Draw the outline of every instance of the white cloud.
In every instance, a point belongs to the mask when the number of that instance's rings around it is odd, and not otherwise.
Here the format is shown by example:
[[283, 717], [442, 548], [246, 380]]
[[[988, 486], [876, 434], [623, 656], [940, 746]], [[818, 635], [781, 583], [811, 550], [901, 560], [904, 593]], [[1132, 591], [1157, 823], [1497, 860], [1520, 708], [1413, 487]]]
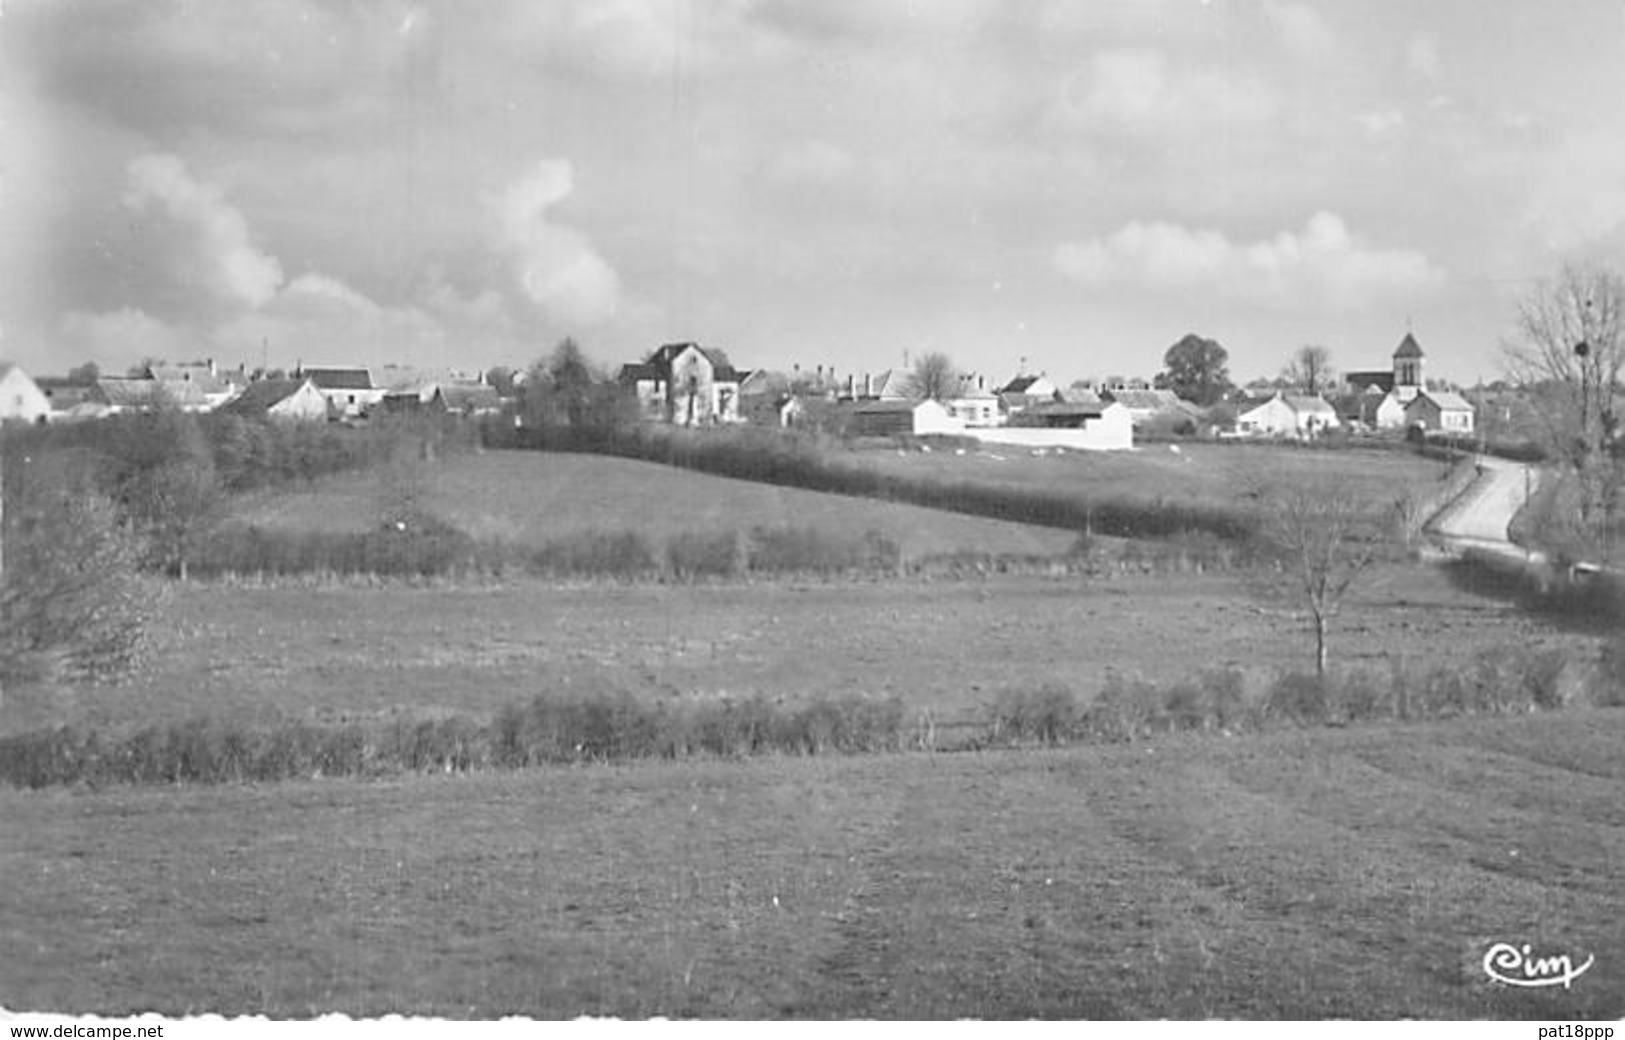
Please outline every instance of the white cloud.
[[1335, 43], [1335, 38], [1330, 28], [1319, 13], [1307, 5], [1295, 3], [1266, 3], [1264, 13], [1289, 49], [1306, 57], [1319, 56], [1332, 49]]
[[1441, 73], [1441, 59], [1437, 43], [1431, 35], [1420, 33], [1413, 36], [1407, 43], [1406, 54], [1407, 67], [1415, 74], [1423, 78], [1431, 80], [1438, 79]]
[[1336, 213], [1317, 212], [1300, 232], [1285, 232], [1251, 243], [1234, 243], [1221, 232], [1165, 222], [1134, 222], [1103, 239], [1060, 245], [1053, 258], [1061, 274], [1090, 287], [1135, 285], [1157, 289], [1207, 289], [1215, 294], [1278, 306], [1311, 305], [1355, 305], [1387, 292], [1425, 288], [1437, 283], [1442, 275], [1423, 255], [1415, 251], [1372, 249], [1359, 242]]
[[257, 307], [271, 300], [284, 276], [276, 258], [255, 247], [242, 213], [226, 201], [218, 187], [197, 181], [179, 158], [170, 154], [147, 154], [130, 161], [126, 168], [128, 188], [122, 200], [128, 208], [140, 213], [156, 205], [185, 233], [170, 261], [180, 276], [208, 288], [223, 301]]
[[69, 311], [61, 317], [52, 346], [53, 353], [65, 360], [85, 361], [94, 359], [108, 375], [121, 374], [127, 368], [147, 358], [178, 360], [196, 358], [203, 350], [196, 337], [186, 330], [169, 324], [136, 308], [127, 307], [107, 312]]
[[548, 314], [566, 323], [595, 324], [611, 318], [617, 311], [621, 290], [619, 277], [582, 232], [550, 220], [546, 212], [571, 195], [574, 189], [572, 165], [566, 160], [542, 160], [530, 176], [511, 183], [497, 204], [502, 243], [514, 256], [516, 277], [528, 297]]
[[1156, 49], [1125, 48], [1100, 52], [1069, 79], [1045, 120], [1051, 125], [1065, 129], [1111, 128], [1136, 132], [1170, 129], [1204, 132], [1214, 122], [1256, 122], [1270, 118], [1280, 108], [1274, 94], [1264, 82], [1246, 69], [1171, 65], [1166, 54]]

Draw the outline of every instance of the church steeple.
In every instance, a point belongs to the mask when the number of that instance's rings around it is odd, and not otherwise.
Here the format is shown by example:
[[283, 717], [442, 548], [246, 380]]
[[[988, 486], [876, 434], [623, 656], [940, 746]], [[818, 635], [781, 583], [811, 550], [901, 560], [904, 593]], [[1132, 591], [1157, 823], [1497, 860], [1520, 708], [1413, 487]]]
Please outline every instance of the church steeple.
[[1408, 331], [1393, 355], [1394, 392], [1402, 400], [1407, 401], [1418, 393], [1424, 384], [1422, 375], [1424, 355], [1422, 350], [1412, 334]]

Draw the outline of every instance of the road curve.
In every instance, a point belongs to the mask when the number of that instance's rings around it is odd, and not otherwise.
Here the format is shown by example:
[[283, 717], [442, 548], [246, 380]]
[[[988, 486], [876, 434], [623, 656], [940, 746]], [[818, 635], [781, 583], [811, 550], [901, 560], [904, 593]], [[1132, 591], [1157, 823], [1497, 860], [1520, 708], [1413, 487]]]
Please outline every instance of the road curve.
[[1508, 529], [1514, 517], [1539, 485], [1541, 474], [1534, 466], [1488, 456], [1476, 456], [1478, 476], [1458, 497], [1427, 522], [1426, 530], [1446, 551], [1457, 552], [1470, 548], [1511, 556], [1526, 562], [1538, 562], [1542, 555], [1512, 543]]

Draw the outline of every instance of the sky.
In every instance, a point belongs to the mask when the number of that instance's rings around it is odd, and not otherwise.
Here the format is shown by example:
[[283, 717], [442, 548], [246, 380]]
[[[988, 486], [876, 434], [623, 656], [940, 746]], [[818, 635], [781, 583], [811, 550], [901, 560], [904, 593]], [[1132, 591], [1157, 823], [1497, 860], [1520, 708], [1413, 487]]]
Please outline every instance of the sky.
[[1059, 379], [1155, 375], [1167, 347], [1191, 331], [1224, 344], [1237, 381], [1277, 373], [1300, 344], [1326, 345], [1338, 370], [1381, 369], [1408, 330], [1428, 353], [1428, 374], [1468, 384], [1500, 377], [1519, 302], [1569, 262], [1625, 262], [1625, 15], [1621, 0], [1568, 0], [1560, 5], [1449, 0], [1089, 0], [481, 0], [480, 4], [383, 0], [4, 0], [0, 10], [0, 356], [47, 375], [91, 359], [111, 372], [148, 358], [266, 364], [528, 366], [568, 335], [608, 371], [675, 340], [722, 348], [738, 367], [876, 372], [936, 350], [997, 382], [1026, 370]]

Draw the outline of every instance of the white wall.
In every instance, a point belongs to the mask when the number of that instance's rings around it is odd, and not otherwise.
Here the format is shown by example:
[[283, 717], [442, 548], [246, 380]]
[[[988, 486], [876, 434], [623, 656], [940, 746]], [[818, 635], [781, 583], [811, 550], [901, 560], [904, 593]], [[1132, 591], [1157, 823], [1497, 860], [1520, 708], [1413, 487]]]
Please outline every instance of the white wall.
[[1018, 447], [1053, 447], [1091, 451], [1127, 450], [1133, 447], [1132, 420], [1128, 410], [1119, 404], [1106, 407], [1101, 419], [1090, 420], [1085, 428], [1004, 427], [966, 430], [966, 434], [984, 443], [1008, 445]]

